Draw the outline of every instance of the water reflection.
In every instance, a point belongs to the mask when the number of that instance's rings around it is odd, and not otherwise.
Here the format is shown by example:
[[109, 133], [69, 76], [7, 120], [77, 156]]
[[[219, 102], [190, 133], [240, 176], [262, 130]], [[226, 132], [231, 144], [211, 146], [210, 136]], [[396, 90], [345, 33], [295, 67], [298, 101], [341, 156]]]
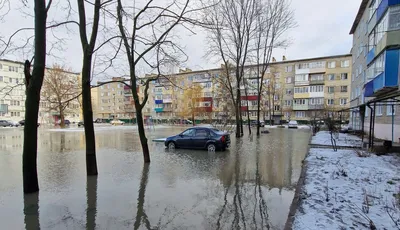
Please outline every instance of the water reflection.
[[149, 170], [149, 164], [144, 164], [143, 166], [138, 195], [137, 202], [137, 211], [135, 220], [134, 225], [134, 229], [137, 230], [141, 225], [143, 223], [147, 229], [151, 229], [151, 226], [147, 215], [144, 209], [145, 198], [146, 188], [148, 180]]
[[[294, 192], [294, 186], [300, 173], [301, 161], [305, 155], [310, 132], [301, 130], [271, 130], [270, 134], [239, 139], [232, 137], [232, 147], [227, 152], [211, 152], [179, 149], [172, 151], [166, 150], [162, 143], [155, 143], [150, 140], [179, 133], [180, 129], [160, 129], [147, 133], [152, 157], [151, 167], [143, 164], [138, 134], [128, 127], [106, 131], [96, 132], [97, 155], [99, 171], [99, 177], [85, 177], [84, 132], [46, 132], [42, 130], [39, 136], [38, 170], [41, 189], [40, 205], [41, 225], [39, 225], [39, 214], [38, 197], [34, 199], [15, 195], [14, 190], [20, 189], [22, 180], [20, 151], [0, 151], [0, 181], [4, 182], [0, 189], [0, 210], [6, 210], [19, 218], [15, 220], [0, 215], [0, 223], [5, 223], [5, 229], [21, 229], [24, 217], [27, 229], [49, 228], [60, 229], [221, 229], [283, 229]], [[14, 140], [16, 145], [22, 134], [21, 130], [16, 130], [0, 136], [0, 148], [7, 148], [8, 140]], [[18, 207], [16, 211], [10, 212], [8, 207]]]
[[25, 229], [28, 230], [36, 230], [40, 229], [39, 214], [39, 193], [33, 193], [35, 194], [30, 194], [24, 195], [24, 210], [23, 208], [24, 217]]
[[96, 224], [97, 204], [97, 176], [89, 176], [87, 177], [86, 190], [87, 201], [86, 218], [86, 229], [96, 229]]

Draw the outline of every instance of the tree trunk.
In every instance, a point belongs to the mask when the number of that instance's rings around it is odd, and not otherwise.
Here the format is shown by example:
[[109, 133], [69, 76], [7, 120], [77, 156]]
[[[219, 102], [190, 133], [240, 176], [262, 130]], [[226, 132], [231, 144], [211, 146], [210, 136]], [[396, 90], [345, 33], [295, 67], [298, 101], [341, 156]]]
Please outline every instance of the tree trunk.
[[97, 163], [96, 156], [96, 152], [95, 137], [93, 121], [93, 115], [91, 97], [91, 88], [90, 84], [91, 68], [91, 63], [92, 57], [84, 51], [82, 74], [82, 100], [83, 114], [85, 135], [86, 149], [86, 170], [88, 176], [93, 175], [98, 175]]
[[137, 120], [139, 135], [140, 140], [143, 152], [144, 162], [146, 163], [150, 162], [150, 157], [147, 139], [145, 133], [143, 118], [142, 113], [142, 109], [140, 105], [138, 103], [140, 102], [135, 102], [136, 113], [137, 115]]
[[33, 193], [39, 191], [37, 172], [37, 128], [40, 97], [40, 93], [43, 82], [46, 59], [46, 20], [47, 16], [45, 2], [41, 0], [35, 0], [35, 5], [34, 9], [35, 15], [35, 31], [34, 52], [35, 59], [32, 74], [31, 76], [29, 68], [25, 70], [26, 86], [25, 117], [24, 136], [23, 155], [22, 153], [23, 163], [23, 187], [24, 193]]
[[63, 128], [65, 127], [65, 120], [62, 107], [62, 106], [61, 102], [59, 106], [60, 121], [60, 127]]

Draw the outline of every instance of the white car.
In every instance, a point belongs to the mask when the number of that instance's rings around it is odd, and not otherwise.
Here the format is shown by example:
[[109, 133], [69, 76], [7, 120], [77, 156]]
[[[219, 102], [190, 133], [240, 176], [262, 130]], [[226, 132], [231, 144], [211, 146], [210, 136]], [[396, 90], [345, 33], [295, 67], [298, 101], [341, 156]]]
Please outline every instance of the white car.
[[112, 125], [122, 125], [125, 123], [123, 121], [119, 120], [113, 120], [109, 123]]
[[17, 127], [21, 126], [20, 125], [18, 122], [12, 121], [6, 121], [11, 124], [10, 125], [10, 126]]
[[297, 129], [298, 127], [298, 122], [296, 121], [291, 121], [288, 123], [288, 127], [289, 129], [292, 128]]

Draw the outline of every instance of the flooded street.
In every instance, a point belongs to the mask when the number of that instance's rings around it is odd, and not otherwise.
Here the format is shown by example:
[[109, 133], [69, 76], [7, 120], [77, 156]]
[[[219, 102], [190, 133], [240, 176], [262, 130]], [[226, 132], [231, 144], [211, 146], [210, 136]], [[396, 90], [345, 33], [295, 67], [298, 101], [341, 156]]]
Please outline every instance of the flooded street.
[[128, 127], [96, 127], [97, 158], [99, 174], [97, 178], [86, 178], [84, 143], [83, 129], [71, 128], [64, 131], [39, 128], [38, 172], [40, 191], [38, 195], [23, 196], [22, 183], [22, 152], [23, 130], [20, 128], [0, 129], [0, 221], [3, 229], [172, 229], [283, 229], [294, 193], [295, 186], [301, 171], [301, 162], [305, 156], [310, 135], [310, 130], [270, 129], [271, 133], [249, 139], [247, 134], [239, 141], [231, 134], [232, 143], [230, 149], [224, 152], [212, 152], [193, 150], [166, 150], [163, 143], [155, 143], [150, 140], [177, 134], [185, 128], [157, 127], [153, 130], [147, 130], [151, 154], [151, 164], [144, 166], [137, 129]]

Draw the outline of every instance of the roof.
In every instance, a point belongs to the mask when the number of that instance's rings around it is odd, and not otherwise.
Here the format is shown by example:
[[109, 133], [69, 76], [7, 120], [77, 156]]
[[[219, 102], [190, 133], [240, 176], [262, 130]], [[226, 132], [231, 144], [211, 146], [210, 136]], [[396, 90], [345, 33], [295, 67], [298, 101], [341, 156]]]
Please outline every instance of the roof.
[[369, 0], [362, 0], [362, 3], [361, 1], [360, 7], [357, 14], [352, 26], [351, 31], [350, 29], [350, 34], [354, 34], [355, 31], [365, 11], [365, 10], [367, 7]]

